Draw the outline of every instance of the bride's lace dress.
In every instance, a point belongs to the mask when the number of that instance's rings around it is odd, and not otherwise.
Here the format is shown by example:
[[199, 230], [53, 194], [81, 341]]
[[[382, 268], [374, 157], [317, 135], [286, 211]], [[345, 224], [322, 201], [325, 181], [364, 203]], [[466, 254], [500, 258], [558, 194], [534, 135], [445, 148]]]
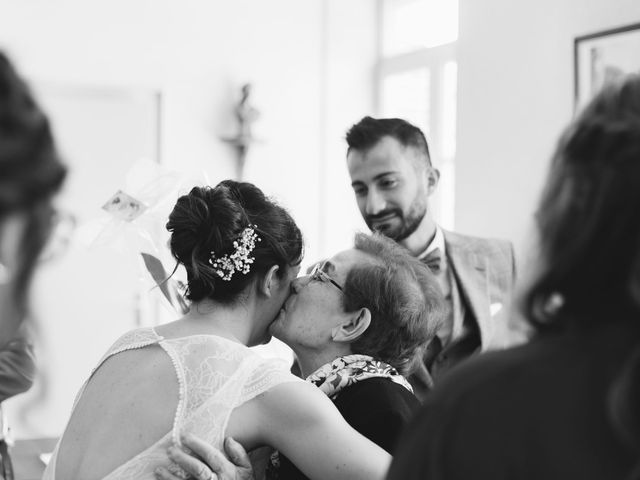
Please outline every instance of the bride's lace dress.
[[[153, 328], [142, 328], [126, 333], [109, 349], [92, 374], [110, 357], [124, 351], [158, 344], [171, 359], [179, 383], [179, 397], [172, 427], [162, 438], [105, 476], [103, 480], [154, 479], [154, 469], [161, 465], [166, 467], [170, 464], [166, 451], [171, 444], [179, 445], [180, 432], [191, 432], [221, 450], [230, 414], [234, 409], [261, 393], [281, 383], [301, 380], [291, 374], [283, 361], [276, 359], [265, 359], [245, 346], [221, 337], [210, 335], [198, 335], [172, 339], [166, 339], [158, 335]], [[43, 480], [54, 480], [59, 443], [43, 476]], [[173, 463], [169, 468], [180, 476], [185, 474]], [[76, 397], [77, 403], [91, 377], [91, 375]]]

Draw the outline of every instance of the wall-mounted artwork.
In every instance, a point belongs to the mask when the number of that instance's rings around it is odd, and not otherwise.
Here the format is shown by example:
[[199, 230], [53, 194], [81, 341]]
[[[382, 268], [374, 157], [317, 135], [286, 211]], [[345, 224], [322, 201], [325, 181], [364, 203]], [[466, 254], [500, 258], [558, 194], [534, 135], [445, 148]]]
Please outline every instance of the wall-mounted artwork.
[[640, 73], [640, 23], [630, 25], [577, 37], [574, 42], [575, 106], [577, 110], [584, 106], [603, 86], [629, 73]]

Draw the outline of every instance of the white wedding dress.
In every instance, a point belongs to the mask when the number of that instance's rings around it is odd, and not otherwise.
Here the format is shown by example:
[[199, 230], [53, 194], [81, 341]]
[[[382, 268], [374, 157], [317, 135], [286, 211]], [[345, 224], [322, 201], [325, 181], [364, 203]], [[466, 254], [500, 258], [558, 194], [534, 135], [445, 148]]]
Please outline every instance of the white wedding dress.
[[[109, 357], [128, 350], [142, 348], [158, 344], [170, 358], [177, 376], [179, 387], [179, 395], [172, 428], [159, 440], [105, 476], [103, 480], [155, 479], [153, 471], [159, 466], [165, 466], [182, 478], [186, 475], [175, 464], [171, 464], [167, 456], [167, 449], [171, 444], [178, 445], [181, 432], [191, 432], [221, 450], [227, 425], [232, 411], [247, 401], [275, 386], [287, 382], [303, 381], [290, 374], [284, 361], [277, 359], [265, 359], [245, 346], [222, 337], [211, 335], [197, 335], [171, 339], [166, 339], [158, 335], [153, 328], [142, 328], [126, 333], [112, 346], [93, 371], [92, 375]], [[58, 444], [44, 473], [43, 480], [56, 480], [55, 474]], [[81, 389], [74, 404], [74, 408], [91, 378], [91, 375]]]

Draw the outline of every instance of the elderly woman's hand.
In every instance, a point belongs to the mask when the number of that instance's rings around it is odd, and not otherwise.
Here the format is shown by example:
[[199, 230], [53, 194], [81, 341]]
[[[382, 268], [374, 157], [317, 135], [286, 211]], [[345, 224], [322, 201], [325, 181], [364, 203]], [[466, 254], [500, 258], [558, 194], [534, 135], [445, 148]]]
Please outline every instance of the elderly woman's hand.
[[[195, 480], [254, 480], [254, 475], [248, 455], [242, 446], [230, 437], [225, 438], [224, 449], [231, 462], [222, 452], [193, 435], [188, 434], [182, 437], [182, 443], [191, 450], [193, 454], [188, 454], [175, 447], [169, 448], [169, 456], [171, 460], [181, 467]], [[162, 466], [155, 470], [155, 477], [160, 480], [182, 480]]]

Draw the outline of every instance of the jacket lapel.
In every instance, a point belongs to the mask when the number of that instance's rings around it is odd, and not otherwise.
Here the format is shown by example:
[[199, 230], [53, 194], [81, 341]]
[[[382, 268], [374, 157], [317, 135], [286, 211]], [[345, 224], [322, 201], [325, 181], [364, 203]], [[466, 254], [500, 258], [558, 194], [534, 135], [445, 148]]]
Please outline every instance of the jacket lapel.
[[486, 258], [474, 251], [470, 242], [463, 237], [451, 232], [443, 231], [445, 240], [446, 253], [454, 274], [460, 294], [465, 302], [466, 308], [470, 309], [476, 319], [480, 333], [482, 350], [486, 349], [492, 336], [493, 325], [490, 314], [488, 275]]

